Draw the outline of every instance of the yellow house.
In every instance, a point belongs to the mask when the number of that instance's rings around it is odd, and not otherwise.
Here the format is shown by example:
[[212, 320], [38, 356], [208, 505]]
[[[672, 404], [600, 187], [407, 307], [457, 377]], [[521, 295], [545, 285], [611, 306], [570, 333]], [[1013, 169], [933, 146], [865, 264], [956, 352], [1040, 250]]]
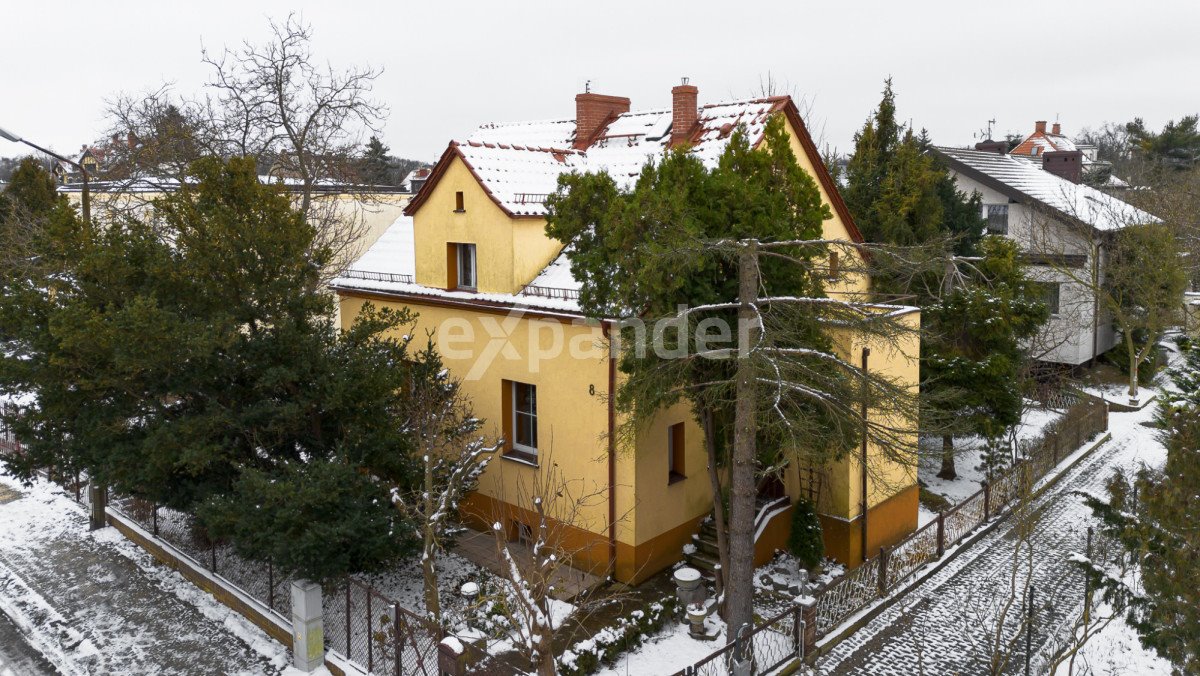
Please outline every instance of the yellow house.
[[[530, 528], [529, 485], [552, 469], [572, 484], [571, 495], [592, 495], [564, 527], [575, 543], [575, 566], [613, 573], [619, 581], [638, 582], [680, 560], [713, 504], [701, 431], [685, 404], [663, 411], [632, 439], [614, 433], [622, 427], [611, 398], [620, 380], [604, 341], [611, 324], [586, 321], [578, 308], [579, 283], [572, 277], [563, 244], [545, 235], [546, 198], [563, 172], [604, 170], [620, 182], [632, 184], [644, 163], [683, 142], [705, 162], [716, 162], [736, 126], [744, 125], [754, 143], [760, 143], [769, 117], [785, 115], [797, 158], [816, 180], [833, 215], [824, 225], [826, 238], [862, 240], [791, 98], [784, 96], [699, 105], [697, 88], [686, 84], [673, 88], [671, 108], [631, 112], [629, 99], [592, 93], [577, 95], [575, 119], [482, 126], [463, 141], [451, 143], [406, 211], [344, 275], [334, 281], [343, 325], [353, 322], [364, 302], [409, 308], [418, 314], [417, 335], [429, 334], [491, 433], [507, 442], [461, 510], [468, 521], [483, 529], [499, 522], [515, 538]], [[787, 540], [791, 503], [802, 495], [817, 499], [829, 554], [852, 565], [862, 560], [862, 468], [857, 455], [827, 468], [787, 468], [780, 481], [765, 490], [755, 541], [758, 561], [764, 561]], [[916, 462], [882, 462], [869, 447], [867, 553], [900, 539], [917, 525]], [[916, 386], [918, 346], [915, 338], [898, 349], [875, 346], [870, 365]], [[854, 336], [838, 337], [839, 348], [856, 359], [865, 345]], [[869, 292], [869, 280], [858, 278], [831, 293]]]

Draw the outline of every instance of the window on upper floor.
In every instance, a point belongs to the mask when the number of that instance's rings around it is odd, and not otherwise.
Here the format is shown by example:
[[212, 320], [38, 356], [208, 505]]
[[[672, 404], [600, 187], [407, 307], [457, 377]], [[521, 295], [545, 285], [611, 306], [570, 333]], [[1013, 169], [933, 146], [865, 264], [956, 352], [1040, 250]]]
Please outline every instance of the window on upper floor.
[[667, 442], [668, 474], [668, 483], [674, 483], [686, 478], [685, 469], [685, 462], [684, 423], [678, 423], [668, 427]]
[[461, 191], [457, 191], [455, 194], [455, 211], [460, 213], [465, 211], [464, 202], [464, 193]]
[[827, 279], [833, 281], [837, 279], [839, 274], [839, 252], [835, 251], [831, 251], [829, 254], [829, 265]]
[[477, 286], [476, 245], [465, 243], [447, 243], [447, 288], [454, 289], [475, 290]]
[[1008, 222], [1009, 204], [993, 204], [991, 205], [986, 205], [986, 227], [988, 234], [1003, 235], [1008, 235]]

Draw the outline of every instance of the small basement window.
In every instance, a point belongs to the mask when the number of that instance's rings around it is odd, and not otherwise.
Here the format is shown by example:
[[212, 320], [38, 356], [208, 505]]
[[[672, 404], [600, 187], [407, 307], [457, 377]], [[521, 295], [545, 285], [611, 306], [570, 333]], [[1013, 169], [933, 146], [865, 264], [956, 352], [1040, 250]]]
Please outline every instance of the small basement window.
[[460, 213], [465, 212], [464, 203], [464, 193], [461, 191], [457, 191], [455, 194], [455, 212]]
[[678, 423], [668, 427], [667, 443], [668, 449], [668, 483], [674, 483], [686, 478], [685, 469], [685, 442], [684, 423]]

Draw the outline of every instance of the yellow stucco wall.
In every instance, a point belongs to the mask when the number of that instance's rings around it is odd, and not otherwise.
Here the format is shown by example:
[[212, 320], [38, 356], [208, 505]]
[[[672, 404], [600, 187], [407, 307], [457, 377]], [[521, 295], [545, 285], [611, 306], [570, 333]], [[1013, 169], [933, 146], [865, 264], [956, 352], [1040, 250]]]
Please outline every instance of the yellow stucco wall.
[[[415, 298], [406, 302], [419, 315], [417, 335], [433, 329], [443, 342], [452, 323], [457, 342], [438, 345], [451, 372], [464, 380], [463, 388], [492, 436], [501, 435], [503, 407], [501, 381], [512, 380], [538, 385], [539, 448], [543, 461], [536, 468], [507, 459], [496, 459], [482, 480], [478, 492], [495, 500], [515, 502], [528, 493], [529, 482], [553, 460], [561, 474], [575, 482], [577, 492], [593, 493], [606, 487], [608, 476], [608, 359], [602, 348], [583, 360], [567, 351], [534, 364], [529, 358], [549, 346], [551, 320], [447, 306]], [[666, 410], [630, 437], [620, 437], [615, 460], [618, 549], [631, 546], [656, 551], [636, 553], [618, 577], [630, 580], [629, 565], [662, 566], [689, 537], [694, 524], [712, 508], [702, 432], [685, 403]], [[448, 282], [446, 247], [449, 242], [476, 243], [479, 291], [510, 294], [529, 282], [560, 252], [561, 244], [545, 236], [543, 219], [511, 218], [494, 203], [461, 160], [454, 158], [414, 218], [417, 283], [442, 289]], [[830, 467], [821, 511], [850, 520], [859, 513], [858, 453]], [[872, 345], [871, 367], [917, 387], [919, 342], [915, 334], [900, 346]], [[915, 483], [915, 457], [912, 463], [871, 462], [870, 505], [875, 506]], [[684, 421], [686, 480], [670, 484], [667, 471], [667, 427]], [[606, 538], [609, 526], [607, 496], [586, 508], [576, 526]], [[567, 324], [562, 326], [565, 342], [602, 344], [600, 328]], [[850, 240], [847, 228], [831, 205], [832, 216], [824, 224], [825, 238]], [[831, 292], [868, 292], [869, 280], [860, 275], [841, 280]], [[836, 338], [839, 352], [855, 361], [863, 344], [856, 335]], [[361, 298], [343, 294], [340, 319], [348, 326], [363, 303]], [[494, 347], [495, 358], [481, 367], [477, 357], [487, 352], [498, 331], [512, 348]], [[796, 158], [807, 171], [815, 173], [794, 130], [790, 130]], [[456, 192], [463, 192], [463, 211], [456, 212]], [[789, 494], [796, 495], [796, 482], [788, 481]], [[920, 317], [914, 312], [906, 317], [915, 325]], [[376, 305], [399, 302], [375, 299]], [[818, 182], [825, 203], [831, 202]]]

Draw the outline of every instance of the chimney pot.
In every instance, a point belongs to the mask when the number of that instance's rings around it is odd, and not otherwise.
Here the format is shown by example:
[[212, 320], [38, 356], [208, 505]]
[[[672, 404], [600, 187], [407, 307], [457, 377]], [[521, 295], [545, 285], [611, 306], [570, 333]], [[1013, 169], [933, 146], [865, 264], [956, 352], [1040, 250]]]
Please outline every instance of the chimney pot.
[[687, 84], [688, 78], [683, 78], [684, 83], [672, 88], [672, 121], [670, 146], [674, 147], [690, 140], [698, 121], [698, 87]]
[[575, 149], [584, 150], [589, 146], [599, 131], [613, 118], [630, 110], [630, 98], [605, 95], [590, 92], [590, 82], [589, 91], [576, 95], [576, 135], [574, 145]]
[[1061, 135], [1061, 126], [1059, 122], [1055, 122], [1052, 126], [1052, 133], [1056, 135]]
[[1046, 121], [1035, 121], [1035, 132], [1044, 134], [1046, 130]]

